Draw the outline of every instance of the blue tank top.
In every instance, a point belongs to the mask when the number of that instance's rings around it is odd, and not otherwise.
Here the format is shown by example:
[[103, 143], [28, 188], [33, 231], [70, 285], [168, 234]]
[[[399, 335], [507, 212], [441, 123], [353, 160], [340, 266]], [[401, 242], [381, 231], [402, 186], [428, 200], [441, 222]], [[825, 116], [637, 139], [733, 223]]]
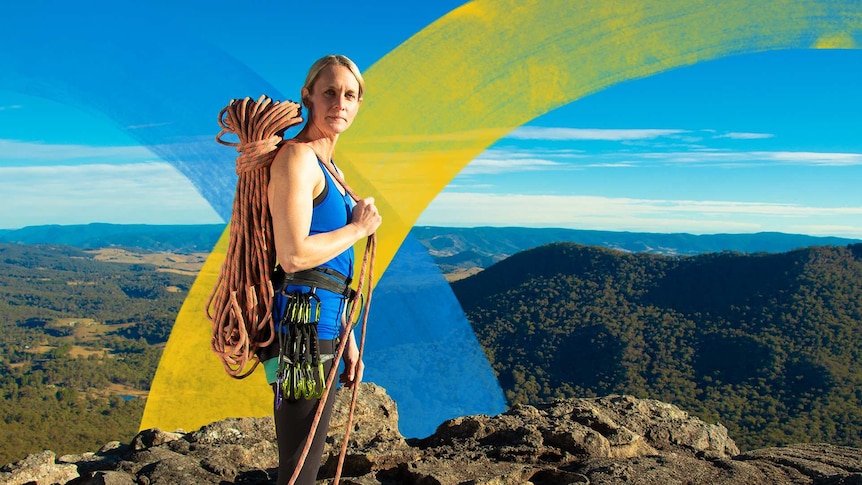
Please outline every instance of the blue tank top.
[[[337, 190], [338, 185], [331, 177], [328, 171], [320, 160], [317, 161], [325, 177], [324, 190], [315, 198], [309, 234], [311, 235], [333, 231], [346, 225], [350, 222], [354, 202], [348, 194], [343, 195]], [[348, 277], [352, 276], [353, 266], [353, 248], [351, 247], [334, 258], [319, 266], [333, 269]]]
[[[342, 195], [338, 190], [338, 186], [320, 160], [317, 160], [325, 178], [324, 190], [315, 198], [313, 208], [309, 235], [332, 231], [346, 225], [350, 221], [354, 203], [348, 194]], [[318, 339], [323, 340], [331, 340], [339, 337], [341, 328], [341, 317], [345, 308], [345, 297], [324, 289], [318, 288], [314, 290], [319, 300]], [[354, 257], [353, 248], [351, 247], [334, 258], [320, 265], [352, 278]], [[268, 383], [272, 383], [276, 381], [277, 357], [263, 362]], [[279, 291], [275, 296], [275, 316], [279, 319], [285, 308], [287, 299]], [[308, 286], [288, 285], [286, 292], [308, 292], [312, 289]]]
[[[343, 195], [337, 190], [338, 186], [320, 160], [317, 160], [325, 178], [324, 189], [314, 202], [309, 235], [333, 231], [346, 225], [350, 221], [354, 202], [347, 193]], [[317, 327], [319, 339], [324, 340], [336, 339], [339, 335], [341, 327], [341, 315], [344, 309], [345, 297], [327, 290], [318, 288], [315, 292], [319, 299], [320, 313]], [[352, 279], [353, 269], [353, 248], [351, 247], [339, 254], [340, 255], [318, 266], [332, 269]], [[286, 291], [311, 291], [310, 287], [298, 285], [289, 285]]]

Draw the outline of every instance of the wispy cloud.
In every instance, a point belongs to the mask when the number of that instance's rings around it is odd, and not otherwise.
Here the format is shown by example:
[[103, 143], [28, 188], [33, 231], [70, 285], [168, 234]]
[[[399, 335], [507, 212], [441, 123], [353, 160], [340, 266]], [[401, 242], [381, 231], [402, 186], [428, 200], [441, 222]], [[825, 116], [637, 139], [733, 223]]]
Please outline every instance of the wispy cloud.
[[763, 154], [765, 158], [784, 163], [796, 163], [806, 165], [821, 165], [844, 166], [858, 165], [862, 164], [862, 154], [858, 153], [824, 152], [800, 152], [777, 151], [773, 152], [752, 152], [758, 154]]
[[584, 165], [590, 168], [629, 168], [637, 166], [637, 164], [632, 162], [624, 161], [620, 162], [592, 163]]
[[862, 153], [822, 152], [763, 151], [741, 151], [691, 150], [693, 151], [657, 152], [630, 154], [625, 154], [627, 158], [637, 157], [647, 160], [657, 160], [669, 163], [725, 165], [736, 167], [747, 165], [782, 164], [821, 166], [851, 166], [862, 165]]
[[517, 146], [502, 146], [500, 147], [490, 148], [481, 155], [481, 158], [503, 159], [522, 158], [552, 158], [557, 160], [564, 159], [581, 159], [586, 157], [586, 150], [567, 147], [556, 147], [552, 148], [539, 146], [526, 148]]
[[767, 133], [738, 132], [731, 132], [723, 134], [714, 136], [713, 138], [719, 139], [723, 138], [739, 140], [744, 140], [765, 139], [772, 138], [776, 135]]
[[18, 109], [22, 108], [22, 106], [17, 104], [12, 104], [14, 105], [0, 106], [0, 111]]
[[697, 234], [729, 232], [743, 233], [765, 231], [791, 232], [799, 228], [808, 228], [808, 234], [843, 235], [847, 237], [862, 238], [862, 207], [820, 207], [762, 202], [675, 200], [542, 195], [462, 193], [443, 191], [418, 220], [418, 225], [467, 226], [487, 225], [496, 226], [558, 227], [588, 229], [637, 231], [667, 233], [672, 232], [685, 232]]
[[169, 121], [167, 122], [161, 122], [149, 123], [145, 124], [131, 125], [127, 126], [128, 129], [141, 129], [158, 127], [170, 125], [175, 122]]
[[155, 158], [154, 153], [144, 146], [96, 146], [73, 144], [53, 144], [3, 139], [0, 139], [0, 162], [7, 166], [11, 162], [16, 164], [29, 165], [33, 163], [66, 162], [85, 159], [91, 162], [100, 161], [115, 163], [122, 163], [132, 161], [139, 162]]
[[[530, 147], [519, 146], [489, 149], [474, 161], [476, 173], [495, 173], [491, 167], [504, 167], [503, 163], [491, 163], [487, 159], [512, 161], [517, 159], [525, 161], [507, 165], [511, 170], [573, 168], [573, 161], [583, 161], [577, 168], [631, 167], [651, 165], [657, 163], [720, 166], [731, 168], [776, 165], [844, 166], [862, 165], [862, 153], [765, 150], [737, 150], [725, 147], [713, 147], [708, 145], [709, 140], [723, 139], [733, 141], [773, 139], [774, 133], [730, 132], [719, 134], [714, 130], [650, 129], [623, 129], [619, 130], [533, 127], [528, 126], [517, 129], [504, 139], [514, 144], [529, 141], [539, 145]], [[615, 145], [586, 149], [576, 143], [580, 141], [597, 141], [616, 142]], [[571, 145], [565, 148], [541, 146], [541, 141], [572, 141]], [[470, 174], [470, 168], [463, 173]]]
[[541, 159], [519, 159], [503, 160], [483, 158], [477, 158], [462, 170], [461, 174], [468, 175], [498, 174], [503, 173], [519, 172], [566, 168], [568, 165], [563, 163]]
[[718, 135], [716, 130], [708, 129], [694, 130], [653, 128], [617, 129], [579, 128], [549, 127], [525, 126], [518, 128], [506, 136], [506, 138], [518, 140], [579, 141], [617, 141], [626, 142], [655, 140], [662, 138], [671, 138], [682, 142], [693, 143], [701, 141], [705, 138], [719, 139], [750, 140], [774, 138], [775, 134], [768, 133], [746, 132], [729, 132]]
[[488, 150], [465, 167], [461, 174], [468, 175], [493, 174], [542, 170], [579, 170], [591, 168], [627, 168], [663, 165], [679, 165], [739, 168], [787, 165], [835, 167], [862, 166], [862, 153], [769, 151], [739, 151], [723, 149], [693, 147], [687, 150], [658, 151], [654, 150], [642, 151], [622, 150], [587, 154], [581, 151], [563, 150], [496, 149]]
[[585, 157], [583, 151], [570, 149], [549, 149], [545, 148], [529, 149], [508, 147], [504, 148], [494, 148], [487, 150], [480, 156], [471, 161], [462, 171], [462, 175], [470, 176], [548, 170], [569, 170], [575, 168], [570, 162], [574, 159], [581, 159]]
[[862, 234], [860, 234], [860, 227], [846, 224], [820, 224], [816, 223], [804, 224], [790, 225], [786, 232], [790, 233], [816, 235], [825, 235], [851, 238], [862, 239]]
[[684, 134], [690, 131], [677, 129], [593, 129], [525, 126], [518, 128], [506, 136], [506, 138], [521, 140], [573, 140], [617, 141], [630, 140], [643, 140]]
[[162, 162], [117, 165], [101, 164], [17, 167], [0, 167], [0, 191], [4, 196], [0, 201], [0, 227], [11, 228], [43, 224], [70, 224], [95, 222], [173, 224], [198, 223], [219, 223], [221, 219], [185, 177], [169, 164]]

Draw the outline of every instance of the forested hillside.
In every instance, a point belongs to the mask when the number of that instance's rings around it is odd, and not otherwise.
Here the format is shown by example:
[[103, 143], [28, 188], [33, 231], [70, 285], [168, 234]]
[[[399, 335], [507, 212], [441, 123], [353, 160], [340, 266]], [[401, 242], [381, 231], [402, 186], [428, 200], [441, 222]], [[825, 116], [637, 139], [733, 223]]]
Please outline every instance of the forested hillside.
[[670, 402], [713, 422], [722, 422], [743, 450], [797, 442], [819, 441], [862, 447], [862, 245], [812, 247], [778, 254], [724, 252], [685, 257], [623, 252], [560, 242], [519, 253], [476, 275], [451, 284], [493, 366], [510, 403], [541, 401], [557, 397], [590, 396], [623, 393]]
[[158, 272], [151, 265], [107, 263], [94, 260], [90, 254], [72, 247], [55, 245], [30, 246], [14, 244], [0, 244], [0, 426], [3, 438], [0, 442], [0, 463], [7, 463], [44, 449], [51, 449], [59, 454], [93, 450], [112, 440], [130, 440], [137, 431], [148, 389], [177, 313], [193, 281], [194, 277], [170, 272]]

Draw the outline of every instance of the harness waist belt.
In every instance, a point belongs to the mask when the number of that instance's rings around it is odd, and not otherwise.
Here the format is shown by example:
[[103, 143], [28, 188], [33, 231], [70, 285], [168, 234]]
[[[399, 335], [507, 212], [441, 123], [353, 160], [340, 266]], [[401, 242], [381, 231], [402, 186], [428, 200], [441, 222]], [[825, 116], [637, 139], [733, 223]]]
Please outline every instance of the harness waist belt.
[[293, 273], [286, 273], [279, 264], [276, 268], [272, 279], [274, 287], [283, 290], [288, 285], [297, 285], [314, 287], [324, 289], [340, 295], [350, 300], [354, 299], [356, 295], [356, 291], [349, 286], [351, 282], [351, 278], [344, 275], [337, 271], [330, 268], [317, 267]]

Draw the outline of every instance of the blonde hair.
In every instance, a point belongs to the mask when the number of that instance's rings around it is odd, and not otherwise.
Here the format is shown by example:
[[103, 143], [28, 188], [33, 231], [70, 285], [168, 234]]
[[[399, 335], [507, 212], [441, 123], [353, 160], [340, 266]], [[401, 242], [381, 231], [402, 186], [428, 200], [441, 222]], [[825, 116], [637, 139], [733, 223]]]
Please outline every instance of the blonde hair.
[[315, 61], [309, 69], [303, 88], [308, 90], [311, 94], [313, 84], [317, 79], [321, 71], [328, 66], [335, 65], [341, 65], [349, 69], [356, 79], [359, 85], [358, 98], [362, 99], [365, 88], [365, 84], [361, 72], [355, 63], [347, 57], [342, 55], [327, 55]]

